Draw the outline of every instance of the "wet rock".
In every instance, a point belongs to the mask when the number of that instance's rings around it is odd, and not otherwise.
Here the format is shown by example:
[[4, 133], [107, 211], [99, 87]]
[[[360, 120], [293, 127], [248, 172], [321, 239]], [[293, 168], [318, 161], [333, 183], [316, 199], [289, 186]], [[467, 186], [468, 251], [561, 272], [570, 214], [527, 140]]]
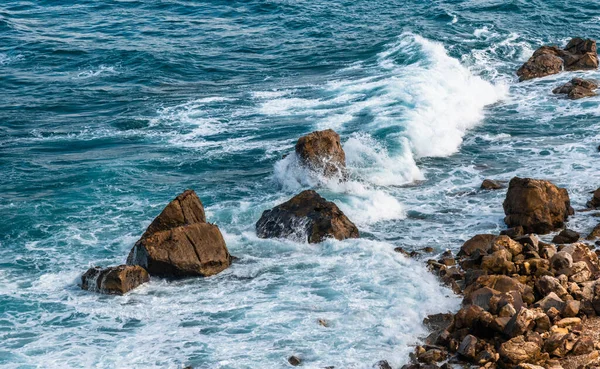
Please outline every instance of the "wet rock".
[[321, 242], [327, 238], [334, 238], [340, 240], [348, 238], [359, 238], [358, 228], [348, 219], [335, 203], [328, 201], [312, 190], [305, 190], [288, 201], [264, 212], [256, 225], [256, 231], [259, 238], [294, 238], [300, 240], [306, 240], [310, 243], [316, 243]]
[[81, 289], [108, 294], [122, 295], [128, 292], [142, 284], [149, 281], [149, 277], [148, 273], [144, 268], [137, 266], [120, 265], [120, 266], [104, 268], [96, 267], [91, 268], [81, 276]]
[[216, 225], [205, 223], [198, 223], [179, 227], [168, 230], [157, 232], [138, 241], [135, 245], [127, 260], [127, 265], [139, 265], [146, 269], [153, 276], [178, 278], [192, 276], [210, 276], [225, 270], [231, 263], [231, 258], [220, 230]]
[[485, 179], [482, 183], [480, 187], [481, 189], [486, 190], [496, 190], [500, 189], [505, 188], [505, 185], [500, 181], [488, 179]]
[[380, 369], [392, 369], [391, 365], [385, 360], [381, 360], [375, 364], [375, 368]]
[[566, 229], [565, 229], [555, 236], [552, 241], [553, 243], [562, 244], [568, 244], [573, 243], [578, 241], [580, 237], [580, 234], [572, 230]]
[[593, 91], [599, 87], [596, 81], [582, 79], [580, 78], [573, 78], [571, 81], [561, 86], [554, 89], [553, 92], [555, 94], [566, 94], [569, 99], [579, 99], [581, 98], [594, 96], [597, 94]]
[[157, 232], [168, 230], [181, 226], [199, 223], [206, 223], [206, 218], [202, 202], [193, 190], [186, 190], [169, 203], [157, 217], [152, 222], [142, 236], [144, 238]]
[[346, 172], [346, 165], [345, 154], [340, 141], [340, 136], [334, 131], [330, 129], [322, 131], [316, 131], [300, 138], [295, 147], [295, 152], [303, 164], [313, 170], [314, 170], [327, 177], [332, 177], [337, 176], [344, 179]]
[[466, 241], [461, 248], [457, 256], [471, 256], [477, 251], [485, 255], [492, 247], [492, 242], [497, 236], [490, 234], [479, 234]]
[[537, 344], [533, 342], [527, 342], [523, 336], [517, 336], [501, 344], [499, 352], [502, 361], [508, 364], [516, 365], [522, 363], [527, 363], [536, 362], [542, 348]]
[[202, 203], [194, 191], [187, 190], [171, 201], [153, 221], [131, 250], [127, 260], [127, 265], [138, 265], [144, 268], [152, 275], [166, 277], [210, 276], [227, 268], [231, 263], [231, 257], [228, 251], [221, 233], [217, 226], [207, 223]]
[[517, 71], [520, 81], [523, 81], [559, 73], [562, 71], [564, 62], [560, 56], [561, 52], [557, 47], [553, 47], [543, 46], [534, 52], [527, 62], [522, 65]]
[[563, 50], [555, 46], [543, 46], [534, 52], [531, 58], [517, 71], [520, 81], [537, 78], [559, 73], [564, 69], [569, 71], [578, 70], [598, 69], [598, 60], [595, 41], [589, 39], [573, 38]]
[[291, 356], [288, 358], [288, 362], [293, 366], [299, 366], [301, 363], [302, 362], [300, 358], [296, 356]]
[[[587, 205], [589, 208], [596, 209], [600, 208], [600, 188], [599, 188], [593, 192], [593, 195], [591, 200], [587, 202]], [[599, 145], [599, 149], [600, 151], [600, 147]]]
[[509, 227], [522, 226], [526, 232], [542, 234], [548, 233], [555, 229], [563, 226], [569, 215], [573, 215], [573, 210], [570, 204], [570, 200], [566, 189], [557, 187], [548, 181], [514, 177], [510, 182], [506, 198], [503, 205], [506, 216], [504, 220]]

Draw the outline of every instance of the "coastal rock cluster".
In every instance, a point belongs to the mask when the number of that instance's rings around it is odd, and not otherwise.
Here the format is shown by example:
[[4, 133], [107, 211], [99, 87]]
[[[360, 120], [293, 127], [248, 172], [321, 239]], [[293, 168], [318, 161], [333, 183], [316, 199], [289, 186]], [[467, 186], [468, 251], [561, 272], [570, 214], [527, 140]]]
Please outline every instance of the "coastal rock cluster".
[[[511, 226], [500, 235], [486, 234], [476, 235], [464, 243], [455, 258], [450, 252], [443, 253], [441, 259], [428, 261], [428, 268], [456, 293], [463, 294], [462, 308], [455, 314], [438, 314], [427, 317], [424, 322], [432, 331], [423, 345], [419, 346], [404, 369], [437, 368], [439, 363], [449, 368], [451, 364], [474, 365], [485, 368], [554, 369], [588, 369], [600, 367], [600, 261], [593, 247], [581, 242], [578, 232], [566, 229], [555, 236], [552, 243], [542, 242], [534, 232], [546, 233], [561, 227], [572, 212], [567, 191], [545, 181], [523, 178], [512, 178], [504, 204], [507, 225]], [[588, 205], [594, 205], [595, 196]]]
[[[591, 39], [573, 38], [569, 42], [564, 49], [554, 46], [543, 46], [536, 50], [532, 56], [516, 71], [520, 81], [543, 77], [559, 73], [563, 71], [593, 70], [598, 68], [598, 58], [596, 41]], [[577, 99], [588, 97], [595, 96], [598, 85], [597, 81], [578, 78], [574, 78], [569, 82], [552, 90], [554, 94], [562, 94], [571, 99]]]
[[[148, 281], [150, 276], [166, 278], [203, 277], [217, 274], [230, 266], [232, 259], [220, 230], [216, 225], [207, 222], [202, 202], [193, 190], [187, 190], [172, 200], [152, 222], [130, 251], [126, 264], [108, 268], [92, 267], [82, 275], [80, 285], [82, 289], [103, 293], [122, 295]], [[358, 229], [333, 202], [328, 201], [313, 190], [306, 190], [295, 196], [290, 200], [264, 212], [256, 225], [257, 235], [261, 238], [287, 238], [310, 243], [319, 243], [328, 238], [334, 238], [340, 240], [359, 237]], [[342, 148], [339, 135], [332, 130], [314, 132], [300, 138], [295, 147], [295, 153], [305, 168], [325, 177], [346, 179], [345, 154]]]
[[215, 225], [206, 222], [203, 204], [193, 190], [187, 190], [172, 200], [154, 220], [133, 247], [127, 259], [127, 265], [106, 268], [92, 267], [81, 278], [81, 288], [101, 293], [122, 295], [144, 283], [149, 281], [149, 276], [175, 278], [195, 276], [208, 276], [216, 274], [227, 268], [231, 263], [232, 258], [229, 253], [219, 228]]

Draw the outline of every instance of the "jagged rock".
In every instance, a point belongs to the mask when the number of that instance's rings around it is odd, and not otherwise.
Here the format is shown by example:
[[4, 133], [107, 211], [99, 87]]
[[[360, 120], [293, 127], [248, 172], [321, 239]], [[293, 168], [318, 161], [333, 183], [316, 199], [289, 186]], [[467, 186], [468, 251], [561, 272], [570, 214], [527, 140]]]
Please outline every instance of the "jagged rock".
[[532, 288], [510, 277], [503, 275], [483, 275], [477, 279], [477, 281], [470, 286], [469, 289], [465, 290], [465, 294], [475, 289], [483, 287], [488, 287], [501, 292], [508, 292], [506, 293], [516, 292], [520, 294], [524, 302], [528, 303], [533, 303], [535, 299]]
[[301, 363], [302, 362], [300, 358], [296, 356], [291, 356], [288, 358], [288, 362], [293, 366], [299, 366]]
[[532, 310], [525, 308], [521, 308], [517, 314], [513, 315], [510, 321], [506, 325], [504, 331], [505, 334], [510, 337], [514, 337], [522, 335], [534, 327], [536, 319], [540, 317], [540, 314]]
[[[593, 192], [592, 200], [591, 198], [591, 200], [587, 202], [587, 207], [595, 209], [600, 208], [600, 187]], [[600, 147], [599, 145], [599, 149], [600, 151]]]
[[551, 259], [550, 258], [551, 267], [555, 270], [561, 270], [571, 268], [573, 264], [573, 259], [571, 255], [565, 251], [560, 251], [553, 255]]
[[569, 253], [572, 257], [574, 263], [581, 262], [585, 262], [593, 276], [600, 272], [600, 262], [597, 254], [590, 249], [587, 245], [580, 243], [577, 244], [571, 244], [564, 247], [561, 251]]
[[464, 303], [467, 305], [476, 305], [480, 307], [485, 310], [490, 311], [490, 299], [494, 296], [501, 293], [488, 287], [484, 287], [474, 291], [470, 293], [465, 293]]
[[228, 251], [221, 233], [217, 226], [207, 223], [202, 203], [194, 191], [187, 190], [171, 201], [147, 229], [131, 250], [127, 260], [127, 265], [138, 265], [144, 268], [152, 275], [163, 277], [209, 276], [219, 273], [231, 264], [231, 257]]
[[503, 205], [506, 216], [504, 220], [509, 227], [522, 226], [526, 232], [542, 234], [548, 233], [555, 229], [563, 226], [569, 215], [573, 215], [573, 210], [570, 204], [570, 200], [566, 189], [557, 187], [548, 181], [514, 177], [510, 182], [506, 198]]
[[317, 243], [329, 238], [341, 240], [348, 238], [359, 238], [358, 228], [348, 219], [335, 203], [328, 201], [312, 190], [305, 190], [288, 201], [264, 212], [256, 225], [256, 231], [259, 238], [294, 238], [302, 240], [306, 240], [310, 243]]
[[597, 238], [600, 238], [600, 224], [599, 224], [595, 226], [595, 227], [586, 238], [586, 240], [593, 240]]
[[493, 240], [492, 245], [491, 251], [506, 250], [510, 252], [514, 256], [518, 255], [518, 254], [522, 253], [523, 249], [523, 245], [520, 243], [515, 241], [509, 237], [505, 235], [500, 235]]
[[316, 131], [300, 138], [296, 144], [295, 151], [301, 162], [309, 168], [318, 172], [327, 177], [339, 176], [340, 178], [344, 178], [346, 174], [346, 167], [345, 154], [340, 141], [340, 136], [334, 131], [330, 129], [322, 131]]
[[541, 296], [546, 296], [551, 293], [555, 293], [561, 299], [568, 295], [568, 291], [564, 287], [557, 278], [547, 275], [541, 277], [536, 281], [535, 286], [537, 290]]
[[549, 75], [560, 73], [563, 68], [570, 71], [575, 70], [598, 69], [598, 60], [595, 41], [587, 39], [573, 38], [567, 45], [564, 50], [554, 46], [543, 46], [534, 52], [531, 58], [517, 71], [520, 81], [542, 77]]
[[559, 56], [560, 52], [557, 47], [542, 46], [542, 47], [535, 51], [528, 61], [521, 66], [517, 71], [520, 81], [523, 81], [559, 73], [562, 71], [564, 63], [563, 59]]
[[569, 275], [569, 280], [573, 282], [580, 283], [585, 282], [591, 279], [593, 274], [588, 265], [584, 261], [580, 261], [573, 264], [568, 273]]
[[435, 349], [430, 349], [418, 355], [418, 360], [421, 362], [428, 364], [434, 364], [432, 363], [443, 361], [447, 356], [447, 352], [443, 350], [437, 349], [433, 348]]
[[555, 245], [549, 244], [544, 244], [544, 245], [540, 247], [540, 255], [541, 257], [549, 260], [557, 253], [557, 249]]
[[462, 341], [457, 351], [458, 353], [466, 358], [471, 360], [475, 359], [477, 352], [477, 344], [478, 340], [475, 336], [468, 334]]
[[578, 241], [580, 237], [580, 234], [572, 230], [566, 229], [565, 229], [555, 236], [552, 241], [553, 243], [562, 244], [568, 244], [573, 243]]
[[573, 349], [573, 354], [576, 355], [585, 355], [590, 353], [594, 351], [595, 345], [594, 340], [590, 337], [583, 337], [578, 340]]
[[596, 81], [582, 79], [580, 78], [573, 78], [571, 81], [561, 86], [554, 89], [553, 92], [555, 94], [566, 94], [569, 99], [578, 99], [586, 97], [594, 96], [597, 94], [593, 91], [599, 87]]
[[508, 250], [504, 249], [499, 250], [494, 252], [490, 255], [484, 256], [481, 263], [481, 268], [486, 271], [493, 273], [500, 274], [513, 274], [516, 270], [515, 265], [511, 262], [512, 258], [512, 254]]
[[198, 223], [179, 227], [168, 230], [157, 232], [138, 241], [135, 245], [127, 260], [127, 265], [139, 265], [146, 269], [151, 275], [177, 278], [191, 276], [210, 276], [225, 270], [231, 263], [231, 258], [220, 230], [216, 225], [205, 223]]
[[477, 251], [481, 252], [483, 254], [487, 253], [491, 249], [492, 245], [492, 241], [497, 237], [491, 234], [479, 234], [466, 241], [461, 248], [457, 256], [464, 256], [462, 255], [470, 256]]
[[198, 223], [206, 223], [206, 219], [203, 205], [201, 201], [193, 190], [186, 190], [169, 203], [157, 217], [153, 221], [142, 236], [144, 238], [157, 232], [168, 230], [176, 227]]
[[561, 312], [561, 315], [565, 317], [575, 317], [579, 314], [580, 306], [581, 305], [580, 301], [575, 300], [571, 300], [566, 302], [564, 307]]
[[527, 363], [536, 362], [541, 351], [541, 347], [537, 344], [533, 342], [527, 342], [523, 336], [517, 336], [501, 344], [499, 352], [502, 361], [508, 364], [516, 365], [522, 363]]
[[496, 190], [500, 189], [505, 188], [505, 185], [500, 181], [488, 179], [485, 179], [482, 183], [480, 187], [481, 189], [486, 190]]
[[534, 306], [541, 308], [544, 312], [548, 313], [551, 308], [555, 308], [556, 310], [560, 311], [564, 308], [565, 304], [563, 300], [554, 292], [550, 292], [547, 296], [540, 300], [535, 303]]
[[99, 267], [90, 268], [87, 272], [82, 275], [81, 280], [81, 289], [108, 294], [122, 295], [144, 283], [149, 282], [149, 276], [146, 270], [138, 266], [119, 265], [121, 266], [111, 267], [103, 269]]

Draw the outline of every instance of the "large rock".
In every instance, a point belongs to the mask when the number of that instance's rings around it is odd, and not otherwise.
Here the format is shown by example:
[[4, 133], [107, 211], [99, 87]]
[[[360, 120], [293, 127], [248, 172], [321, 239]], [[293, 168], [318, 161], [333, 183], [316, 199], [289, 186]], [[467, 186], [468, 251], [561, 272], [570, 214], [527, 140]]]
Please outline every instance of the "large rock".
[[219, 228], [215, 225], [207, 223], [197, 223], [155, 233], [139, 240], [135, 245], [127, 260], [128, 265], [139, 265], [145, 268], [151, 275], [165, 277], [210, 276], [221, 272], [231, 264], [231, 258]]
[[340, 141], [340, 136], [334, 131], [329, 129], [322, 131], [316, 131], [300, 138], [295, 147], [295, 152], [304, 165], [314, 170], [327, 177], [339, 176], [344, 179], [346, 172], [345, 154]]
[[492, 243], [497, 236], [490, 234], [478, 234], [473, 237], [465, 242], [459, 251], [458, 256], [464, 256], [462, 255], [470, 256], [478, 250], [481, 254], [485, 254], [492, 249]]
[[564, 63], [563, 59], [559, 56], [562, 52], [556, 47], [543, 46], [535, 51], [533, 55], [517, 70], [517, 75], [519, 76], [519, 80], [522, 81], [546, 76], [559, 73], [563, 70]]
[[569, 99], [579, 99], [581, 98], [594, 96], [597, 94], [593, 91], [598, 88], [597, 82], [592, 80], [587, 80], [579, 78], [573, 78], [571, 81], [561, 86], [554, 89], [553, 92], [555, 94], [566, 94]]
[[573, 243], [578, 241], [580, 237], [580, 234], [575, 231], [568, 229], [564, 229], [557, 235], [553, 238], [552, 242], [558, 244], [568, 244]]
[[563, 188], [559, 188], [548, 181], [515, 177], [510, 181], [506, 198], [503, 205], [506, 216], [504, 220], [509, 227], [522, 226], [526, 232], [531, 233], [545, 234], [563, 226], [569, 215], [575, 213], [570, 205], [570, 201], [567, 190]]
[[358, 228], [348, 219], [335, 203], [328, 201], [312, 190], [305, 190], [288, 201], [264, 212], [256, 225], [256, 231], [259, 238], [293, 238], [299, 240], [306, 240], [310, 243], [318, 243], [327, 238], [334, 238], [340, 240], [348, 238], [359, 238]]
[[573, 38], [563, 50], [555, 46], [543, 46], [534, 52], [531, 58], [516, 71], [520, 81], [528, 80], [533, 78], [537, 78], [559, 73], [563, 70], [589, 70], [598, 68], [598, 59], [595, 41], [589, 39]]
[[523, 336], [517, 336], [501, 344], [499, 352], [501, 360], [505, 363], [515, 365], [522, 363], [534, 363], [537, 361], [541, 351], [541, 347], [537, 343], [531, 342], [527, 342]]
[[161, 213], [150, 225], [131, 250], [127, 260], [127, 265], [138, 265], [144, 268], [152, 275], [163, 277], [211, 276], [218, 273], [227, 268], [231, 263], [231, 258], [219, 228], [215, 225], [207, 223], [202, 203], [193, 190], [187, 190], [170, 202]]
[[144, 268], [137, 266], [120, 265], [120, 266], [104, 268], [96, 267], [91, 268], [81, 276], [81, 289], [108, 294], [122, 295], [144, 283], [149, 282], [149, 277], [148, 273]]

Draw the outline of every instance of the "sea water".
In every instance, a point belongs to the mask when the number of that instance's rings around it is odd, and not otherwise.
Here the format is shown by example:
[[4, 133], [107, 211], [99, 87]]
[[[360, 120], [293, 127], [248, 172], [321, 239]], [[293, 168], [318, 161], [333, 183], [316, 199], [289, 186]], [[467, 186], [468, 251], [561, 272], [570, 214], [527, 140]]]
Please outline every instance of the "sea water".
[[[281, 368], [291, 354], [302, 358], [304, 367], [369, 368], [382, 359], [396, 368], [406, 363], [414, 346], [427, 332], [421, 321], [427, 314], [457, 310], [460, 300], [428, 273], [423, 260], [408, 259], [394, 251], [395, 246], [414, 251], [433, 246], [434, 254], [457, 249], [469, 236], [503, 230], [503, 191], [488, 192], [477, 190], [484, 177], [507, 181], [515, 175], [548, 179], [568, 189], [575, 209], [581, 209], [599, 183], [600, 97], [571, 101], [553, 95], [550, 90], [574, 77], [600, 78], [599, 71], [570, 72], [518, 84], [514, 71], [542, 44], [564, 45], [573, 36], [600, 38], [600, 3], [593, 1], [341, 1], [259, 0], [233, 1], [9, 1], [0, 5], [0, 367], [8, 368]], [[80, 290], [77, 279], [89, 266], [119, 265], [150, 222], [172, 198], [189, 187], [196, 191], [206, 206], [207, 219], [220, 227], [231, 253], [239, 258], [230, 268], [211, 278], [169, 281], [156, 278], [125, 296], [107, 296]], [[361, 239], [312, 244], [257, 238], [253, 227], [263, 211], [310, 187], [337, 204], [360, 229]], [[291, 153], [298, 136], [329, 127], [341, 134], [351, 177], [343, 184], [305, 173]], [[568, 226], [586, 234], [597, 222], [587, 213], [578, 213]]]

